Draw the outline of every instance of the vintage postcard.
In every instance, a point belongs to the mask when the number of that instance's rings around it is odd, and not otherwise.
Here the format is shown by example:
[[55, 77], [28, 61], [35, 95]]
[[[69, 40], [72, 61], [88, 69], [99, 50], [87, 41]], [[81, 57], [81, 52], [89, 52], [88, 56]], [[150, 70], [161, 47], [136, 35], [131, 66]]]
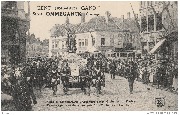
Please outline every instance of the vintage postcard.
[[[177, 114], [178, 108], [178, 1], [1, 1], [1, 111], [96, 111], [160, 111], [164, 114]], [[162, 113], [153, 112], [157, 115]]]

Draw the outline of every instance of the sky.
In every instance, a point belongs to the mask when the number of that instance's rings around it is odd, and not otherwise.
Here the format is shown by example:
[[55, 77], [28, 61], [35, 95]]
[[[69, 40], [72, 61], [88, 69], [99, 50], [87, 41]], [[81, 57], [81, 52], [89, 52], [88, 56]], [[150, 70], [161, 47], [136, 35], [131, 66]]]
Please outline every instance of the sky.
[[[127, 1], [110, 1], [112, 2], [106, 1], [90, 1], [92, 2], [86, 1], [81, 2], [75, 1], [56, 1], [50, 2], [38, 1], [40, 2], [35, 1], [31, 1], [30, 4], [30, 20], [31, 18], [30, 25], [30, 34], [35, 34], [36, 38], [40, 38], [42, 40], [51, 38], [50, 37], [50, 32], [49, 30], [56, 24], [61, 24], [65, 23], [66, 17], [67, 16], [51, 16], [47, 15], [50, 14], [52, 12], [79, 12], [86, 13], [85, 21], [87, 22], [92, 18], [96, 16], [96, 15], [93, 14], [99, 14], [99, 16], [105, 16], [105, 12], [108, 11], [110, 12], [112, 17], [116, 17], [121, 18], [121, 15], [124, 15], [124, 18], [127, 18], [127, 13], [130, 12], [132, 17], [134, 16], [130, 3], [131, 3], [135, 13], [139, 14], [139, 2], [131, 1], [133, 2]], [[81, 21], [81, 17], [79, 16], [70, 16], [69, 19], [70, 23], [75, 24], [80, 23]], [[69, 9], [61, 10], [62, 9], [56, 10], [54, 9], [58, 7], [69, 7], [73, 8], [73, 10]], [[24, 8], [26, 13], [28, 8], [27, 2], [23, 3], [25, 4]], [[48, 7], [39, 7], [41, 6], [50, 6]], [[92, 14], [94, 15], [89, 15]]]

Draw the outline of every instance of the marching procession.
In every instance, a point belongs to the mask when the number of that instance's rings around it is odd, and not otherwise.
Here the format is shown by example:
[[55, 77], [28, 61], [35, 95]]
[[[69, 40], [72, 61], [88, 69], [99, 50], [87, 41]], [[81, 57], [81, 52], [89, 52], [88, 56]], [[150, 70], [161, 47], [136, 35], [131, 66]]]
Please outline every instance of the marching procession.
[[[90, 91], [91, 87], [95, 87], [97, 95], [101, 94], [102, 87], [105, 87], [105, 73], [109, 73], [113, 81], [116, 77], [114, 76], [120, 76], [126, 78], [129, 84], [129, 90], [131, 95], [133, 92], [133, 86], [134, 80], [141, 81], [145, 84], [149, 83], [150, 72], [148, 69], [147, 63], [141, 63], [137, 61], [111, 60], [106, 58], [106, 57], [102, 55], [97, 58], [95, 58], [92, 56], [86, 59], [87, 60], [86, 64], [82, 65], [78, 65], [78, 62], [74, 64], [79, 66], [79, 73], [77, 77], [77, 82], [70, 81], [70, 75], [75, 81], [75, 77], [72, 76], [72, 65], [71, 67], [68, 59], [50, 58], [40, 58], [40, 57], [32, 59], [27, 60], [26, 64], [22, 65], [21, 64], [17, 65], [13, 65], [10, 67], [2, 66], [2, 79], [1, 83], [2, 85], [2, 93], [12, 96], [14, 104], [17, 110], [31, 110], [32, 108], [31, 104], [37, 104], [36, 97], [33, 90], [39, 90], [40, 92], [44, 88], [49, 88], [53, 90], [53, 95], [55, 96], [57, 91], [59, 90], [57, 86], [62, 83], [63, 87], [63, 91], [65, 96], [70, 88], [80, 88], [85, 94], [90, 95]], [[156, 75], [155, 73], [157, 88], [163, 87], [168, 89], [166, 90], [172, 90], [173, 80], [174, 77], [177, 77], [177, 67], [172, 67], [174, 66], [164, 63], [167, 65], [158, 64], [156, 68]], [[144, 68], [143, 70], [140, 68]]]

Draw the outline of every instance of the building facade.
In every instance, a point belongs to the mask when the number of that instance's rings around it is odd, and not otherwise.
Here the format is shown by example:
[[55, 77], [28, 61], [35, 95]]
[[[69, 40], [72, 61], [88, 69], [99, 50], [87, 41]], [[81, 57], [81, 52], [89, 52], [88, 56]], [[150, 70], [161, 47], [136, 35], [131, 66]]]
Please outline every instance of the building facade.
[[[75, 41], [83, 40], [82, 45], [84, 46], [82, 47], [78, 47], [80, 46], [81, 46], [81, 42], [79, 43], [78, 41], [78, 46], [77, 45], [78, 53], [83, 51], [79, 50], [80, 49], [84, 50], [83, 52], [89, 51], [84, 49], [90, 49], [90, 47], [95, 47], [97, 50], [102, 52], [103, 53], [104, 53], [110, 50], [111, 51], [117, 50], [120, 49], [133, 49], [135, 50], [140, 49], [141, 45], [139, 41], [140, 37], [138, 31], [137, 24], [136, 26], [134, 18], [131, 18], [129, 11], [127, 14], [127, 20], [126, 18], [125, 20], [123, 15], [122, 18], [111, 17], [109, 12], [107, 11], [105, 16], [100, 16], [93, 18], [88, 22], [81, 24], [79, 28], [78, 26], [76, 37], [77, 40]], [[86, 47], [87, 40], [89, 44]]]
[[72, 24], [71, 27], [68, 20], [69, 20], [67, 17], [66, 21], [67, 22], [61, 25], [57, 24], [52, 27], [50, 31], [51, 35], [49, 41], [49, 57], [55, 56], [59, 57], [60, 56], [66, 56], [68, 53], [68, 33], [66, 29], [66, 28], [70, 27], [68, 28], [72, 28]]
[[42, 47], [41, 54], [43, 57], [48, 57], [49, 55], [49, 39], [45, 39], [42, 41], [41, 42]]
[[24, 8], [24, 2], [20, 1], [4, 1], [2, 2], [1, 3], [1, 45], [1, 55], [2, 63], [10, 64], [14, 64], [23, 63], [26, 59], [26, 33], [29, 29], [30, 25], [29, 14], [25, 13]]
[[50, 46], [49, 53], [50, 51], [49, 55], [50, 57], [53, 56], [57, 56], [57, 57], [61, 55], [62, 56], [66, 56], [68, 52], [67, 44], [67, 40], [68, 40], [66, 36], [63, 37], [61, 36], [57, 37], [53, 37], [49, 38], [52, 40], [49, 42], [49, 48]]
[[[163, 49], [167, 49], [166, 54], [171, 55], [170, 57], [174, 59], [177, 57], [177, 21], [178, 23], [177, 14], [177, 1], [141, 1], [140, 4], [140, 19], [141, 35], [142, 53], [145, 55], [149, 53], [149, 52], [152, 54], [156, 54], [155, 57], [156, 59], [164, 57], [168, 57], [166, 56], [158, 55], [163, 51], [165, 53]], [[169, 35], [175, 32], [176, 33], [176, 37], [174, 35], [171, 39]], [[167, 44], [167, 42], [171, 43], [171, 45], [169, 44]], [[164, 47], [169, 46], [169, 48], [166, 48]], [[157, 53], [155, 52], [159, 51], [161, 52]], [[163, 39], [168, 38], [165, 40]], [[176, 38], [174, 39], [173, 39], [174, 37]], [[166, 41], [166, 43], [163, 42]], [[159, 49], [161, 49], [163, 50], [159, 50]], [[172, 45], [173, 43], [173, 47]]]
[[[80, 33], [76, 34], [77, 49], [76, 53], [92, 52], [92, 48], [95, 47], [97, 50], [102, 52], [103, 53], [104, 53], [109, 50], [114, 50], [114, 41], [115, 37], [117, 37], [118, 32], [102, 31], [91, 31], [93, 32], [88, 32]], [[122, 42], [121, 44], [117, 44], [120, 46], [122, 46]]]
[[40, 38], [36, 38], [34, 34], [32, 34], [27, 38], [26, 43], [26, 57], [29, 58], [41, 56], [42, 57], [47, 57], [49, 53], [49, 41], [50, 40], [46, 39], [42, 41], [41, 42]]
[[67, 35], [68, 33], [66, 27], [70, 28], [71, 30], [75, 32], [76, 48], [77, 48], [76, 53], [80, 53], [79, 54], [87, 52], [92, 52], [92, 48], [93, 50], [94, 48], [104, 54], [110, 50], [111, 51], [122, 49], [128, 49], [135, 50], [140, 49], [141, 46], [139, 42], [140, 37], [138, 31], [137, 26], [134, 19], [130, 17], [130, 13], [127, 13], [128, 17], [127, 19], [121, 18], [111, 17], [109, 12], [107, 11], [104, 16], [98, 16], [91, 19], [87, 22], [85, 22], [85, 15], [82, 15], [83, 17], [80, 24], [75, 25], [69, 24], [68, 17], [65, 24], [60, 25], [56, 24], [51, 30], [51, 41], [49, 42], [49, 46], [51, 46], [49, 52], [50, 56], [58, 56], [58, 54], [62, 54], [68, 50], [67, 47], [67, 42], [68, 40]]

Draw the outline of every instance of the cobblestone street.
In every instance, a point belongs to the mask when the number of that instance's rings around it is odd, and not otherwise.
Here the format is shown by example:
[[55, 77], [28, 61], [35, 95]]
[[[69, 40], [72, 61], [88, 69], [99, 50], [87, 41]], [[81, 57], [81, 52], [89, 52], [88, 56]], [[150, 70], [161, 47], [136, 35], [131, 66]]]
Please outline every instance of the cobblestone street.
[[[134, 90], [133, 94], [129, 94], [129, 87], [127, 79], [124, 78], [116, 75], [116, 79], [112, 80], [109, 74], [106, 74], [106, 84], [105, 88], [103, 88], [102, 94], [98, 96], [97, 96], [94, 88], [91, 88], [91, 95], [89, 96], [84, 94], [81, 90], [82, 89], [77, 89], [73, 88], [69, 89], [68, 95], [63, 95], [62, 85], [59, 85], [58, 88], [57, 95], [53, 96], [52, 90], [48, 88], [44, 88], [41, 93], [39, 90], [34, 91], [37, 97], [38, 104], [34, 105], [33, 108], [34, 111], [46, 111], [50, 110], [52, 111], [56, 111], [75, 110], [73, 111], [82, 110], [86, 110], [84, 111], [93, 110], [101, 110], [101, 111], [105, 110], [134, 111], [134, 110], [139, 111], [177, 111], [178, 109], [178, 95], [164, 90], [158, 89], [154, 87], [143, 84], [141, 82], [135, 81], [134, 86]], [[156, 102], [156, 98], [164, 98], [165, 104], [165, 105], [161, 107], [157, 107]], [[54, 101], [54, 103], [51, 102]]]

